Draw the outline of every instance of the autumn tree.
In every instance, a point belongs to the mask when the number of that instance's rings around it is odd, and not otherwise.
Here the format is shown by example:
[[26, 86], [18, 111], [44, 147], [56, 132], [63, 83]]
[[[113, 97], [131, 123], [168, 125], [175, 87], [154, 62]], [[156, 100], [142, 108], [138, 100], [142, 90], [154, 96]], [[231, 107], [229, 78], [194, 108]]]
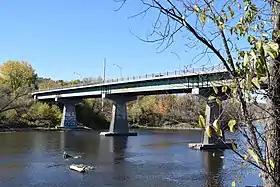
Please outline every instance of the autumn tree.
[[[279, 95], [280, 91], [280, 76], [279, 72], [280, 64], [279, 46], [280, 42], [280, 2], [277, 0], [230, 0], [226, 1], [210, 0], [139, 0], [143, 5], [143, 11], [131, 17], [146, 15], [151, 11], [158, 13], [152, 26], [152, 32], [146, 37], [136, 36], [143, 41], [157, 43], [164, 49], [168, 48], [178, 37], [183, 32], [187, 48], [200, 47], [202, 53], [197, 55], [203, 56], [210, 54], [215, 55], [215, 61], [221, 62], [232, 78], [232, 83], [228, 86], [224, 86], [222, 89], [230, 91], [229, 96], [234, 103], [238, 103], [241, 108], [243, 121], [238, 130], [243, 135], [246, 142], [246, 148], [239, 145], [239, 149], [233, 146], [233, 151], [244, 161], [260, 169], [263, 178], [264, 186], [269, 187], [280, 186], [280, 99]], [[264, 130], [260, 131], [254, 122], [253, 116], [250, 112], [250, 105], [254, 105], [262, 110], [269, 119], [264, 124]], [[209, 136], [214, 136], [219, 130], [219, 124], [220, 119], [216, 119], [214, 124], [205, 124], [204, 120], [201, 116], [200, 124], [207, 129]], [[264, 107], [258, 103], [256, 94], [261, 93], [267, 100], [269, 107]], [[228, 124], [231, 131], [233, 131], [237, 120], [233, 119]], [[126, 0], [117, 0], [121, 3], [121, 7], [126, 4]]]
[[14, 90], [15, 90], [23, 86], [29, 86], [29, 87], [35, 84], [37, 76], [34, 69], [33, 69], [31, 65], [24, 61], [8, 61], [1, 65], [0, 68], [0, 76], [1, 74], [0, 80], [2, 84], [4, 84], [8, 85]]

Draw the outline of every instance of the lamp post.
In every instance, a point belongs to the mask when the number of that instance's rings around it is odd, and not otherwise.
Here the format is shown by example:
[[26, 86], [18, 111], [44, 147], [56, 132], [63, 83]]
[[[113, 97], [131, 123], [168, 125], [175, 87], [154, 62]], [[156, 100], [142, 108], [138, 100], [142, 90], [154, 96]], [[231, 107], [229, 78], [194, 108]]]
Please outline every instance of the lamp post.
[[179, 71], [181, 71], [180, 62], [180, 58], [178, 54], [174, 52], [171, 52], [171, 54], [174, 54], [177, 58], [179, 61]]
[[117, 64], [112, 64], [115, 66], [119, 68], [120, 70], [120, 75], [122, 79], [122, 67]]
[[83, 84], [84, 82], [83, 77], [81, 76], [82, 75], [76, 72], [73, 73], [77, 75], [80, 77], [80, 78], [82, 82]]
[[[103, 83], [105, 83], [106, 75], [106, 58], [104, 58], [103, 65]], [[103, 113], [104, 109], [104, 101], [105, 93], [102, 93], [101, 96], [101, 110]]]

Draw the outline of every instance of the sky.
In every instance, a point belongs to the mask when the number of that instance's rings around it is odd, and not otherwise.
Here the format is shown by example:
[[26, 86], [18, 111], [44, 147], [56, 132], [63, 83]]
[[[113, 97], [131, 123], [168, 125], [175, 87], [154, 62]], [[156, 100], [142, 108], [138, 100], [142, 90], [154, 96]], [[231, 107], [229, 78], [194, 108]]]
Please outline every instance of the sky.
[[[159, 53], [157, 49], [158, 44], [152, 44], [141, 41], [131, 33], [144, 38], [151, 29], [152, 24], [155, 20], [155, 12], [152, 12], [142, 19], [140, 17], [129, 19], [129, 17], [141, 11], [144, 7], [135, 1], [129, 1], [120, 11], [113, 11], [120, 5], [112, 0], [1, 0], [0, 5], [1, 9], [0, 14], [0, 64], [8, 60], [24, 60], [29, 62], [37, 72], [38, 76], [50, 78], [57, 80], [71, 80], [86, 77], [97, 77], [103, 75], [103, 61], [106, 57], [106, 78], [120, 77], [120, 69], [115, 64], [122, 67], [122, 73], [123, 77], [136, 75], [142, 75], [160, 72], [173, 71], [183, 67], [185, 65], [190, 64], [193, 58], [200, 51], [194, 50], [186, 52], [183, 39], [181, 37], [177, 39], [175, 43], [165, 51]], [[205, 62], [201, 62], [195, 65], [199, 66]], [[175, 51], [178, 55], [174, 54]]]

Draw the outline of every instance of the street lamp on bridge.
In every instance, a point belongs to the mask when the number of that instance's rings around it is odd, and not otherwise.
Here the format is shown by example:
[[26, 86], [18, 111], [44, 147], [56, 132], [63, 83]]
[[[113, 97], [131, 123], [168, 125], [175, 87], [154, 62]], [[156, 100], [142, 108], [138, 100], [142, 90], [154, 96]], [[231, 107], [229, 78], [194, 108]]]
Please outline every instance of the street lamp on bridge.
[[122, 67], [117, 64], [112, 64], [115, 66], [119, 68], [120, 70], [120, 75], [122, 79]]

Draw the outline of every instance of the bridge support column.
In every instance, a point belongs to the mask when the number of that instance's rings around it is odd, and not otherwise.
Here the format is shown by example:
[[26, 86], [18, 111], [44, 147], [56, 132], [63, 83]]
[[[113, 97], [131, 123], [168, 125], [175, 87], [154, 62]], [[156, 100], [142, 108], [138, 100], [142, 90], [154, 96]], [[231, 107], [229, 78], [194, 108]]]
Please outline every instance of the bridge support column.
[[127, 97], [123, 96], [105, 96], [109, 99], [113, 101], [112, 116], [110, 125], [109, 132], [101, 132], [100, 135], [111, 136], [130, 136], [137, 135], [137, 133], [135, 133], [129, 132], [128, 122], [127, 117], [127, 110], [126, 103], [130, 101], [136, 100], [136, 97], [130, 97], [132, 96]]
[[[217, 102], [213, 101], [212, 102], [208, 101], [208, 97], [212, 94], [213, 94], [213, 91], [209, 89], [201, 89], [197, 89], [192, 92], [196, 95], [198, 95], [206, 99], [206, 104], [205, 119], [206, 125], [212, 126], [214, 121], [219, 118], [222, 112], [222, 104], [220, 107]], [[227, 149], [232, 148], [232, 143], [230, 142], [225, 142], [225, 138], [224, 131], [222, 131], [223, 137], [221, 138], [217, 136], [213, 135], [212, 137], [209, 137], [204, 129], [203, 130], [202, 139], [202, 143], [193, 143], [189, 144], [189, 147], [195, 149], [203, 150], [218, 149]], [[221, 100], [223, 100], [227, 99], [226, 95], [223, 93], [218, 92], [221, 95], [218, 95]]]
[[76, 104], [77, 104], [83, 100], [74, 99], [76, 100], [66, 99], [59, 99], [55, 101], [57, 101], [63, 104], [64, 105], [63, 109], [63, 113], [61, 121], [61, 123], [60, 127], [65, 128], [75, 128], [77, 127], [76, 112]]
[[[207, 101], [205, 114], [206, 118], [206, 125], [212, 125], [215, 120], [221, 115], [222, 111], [222, 106], [219, 106], [215, 101], [213, 102], [208, 102]], [[206, 133], [206, 131], [204, 131], [203, 136], [203, 144], [220, 144], [223, 143], [216, 138], [214, 137], [209, 137]], [[224, 131], [223, 134], [224, 136]]]

